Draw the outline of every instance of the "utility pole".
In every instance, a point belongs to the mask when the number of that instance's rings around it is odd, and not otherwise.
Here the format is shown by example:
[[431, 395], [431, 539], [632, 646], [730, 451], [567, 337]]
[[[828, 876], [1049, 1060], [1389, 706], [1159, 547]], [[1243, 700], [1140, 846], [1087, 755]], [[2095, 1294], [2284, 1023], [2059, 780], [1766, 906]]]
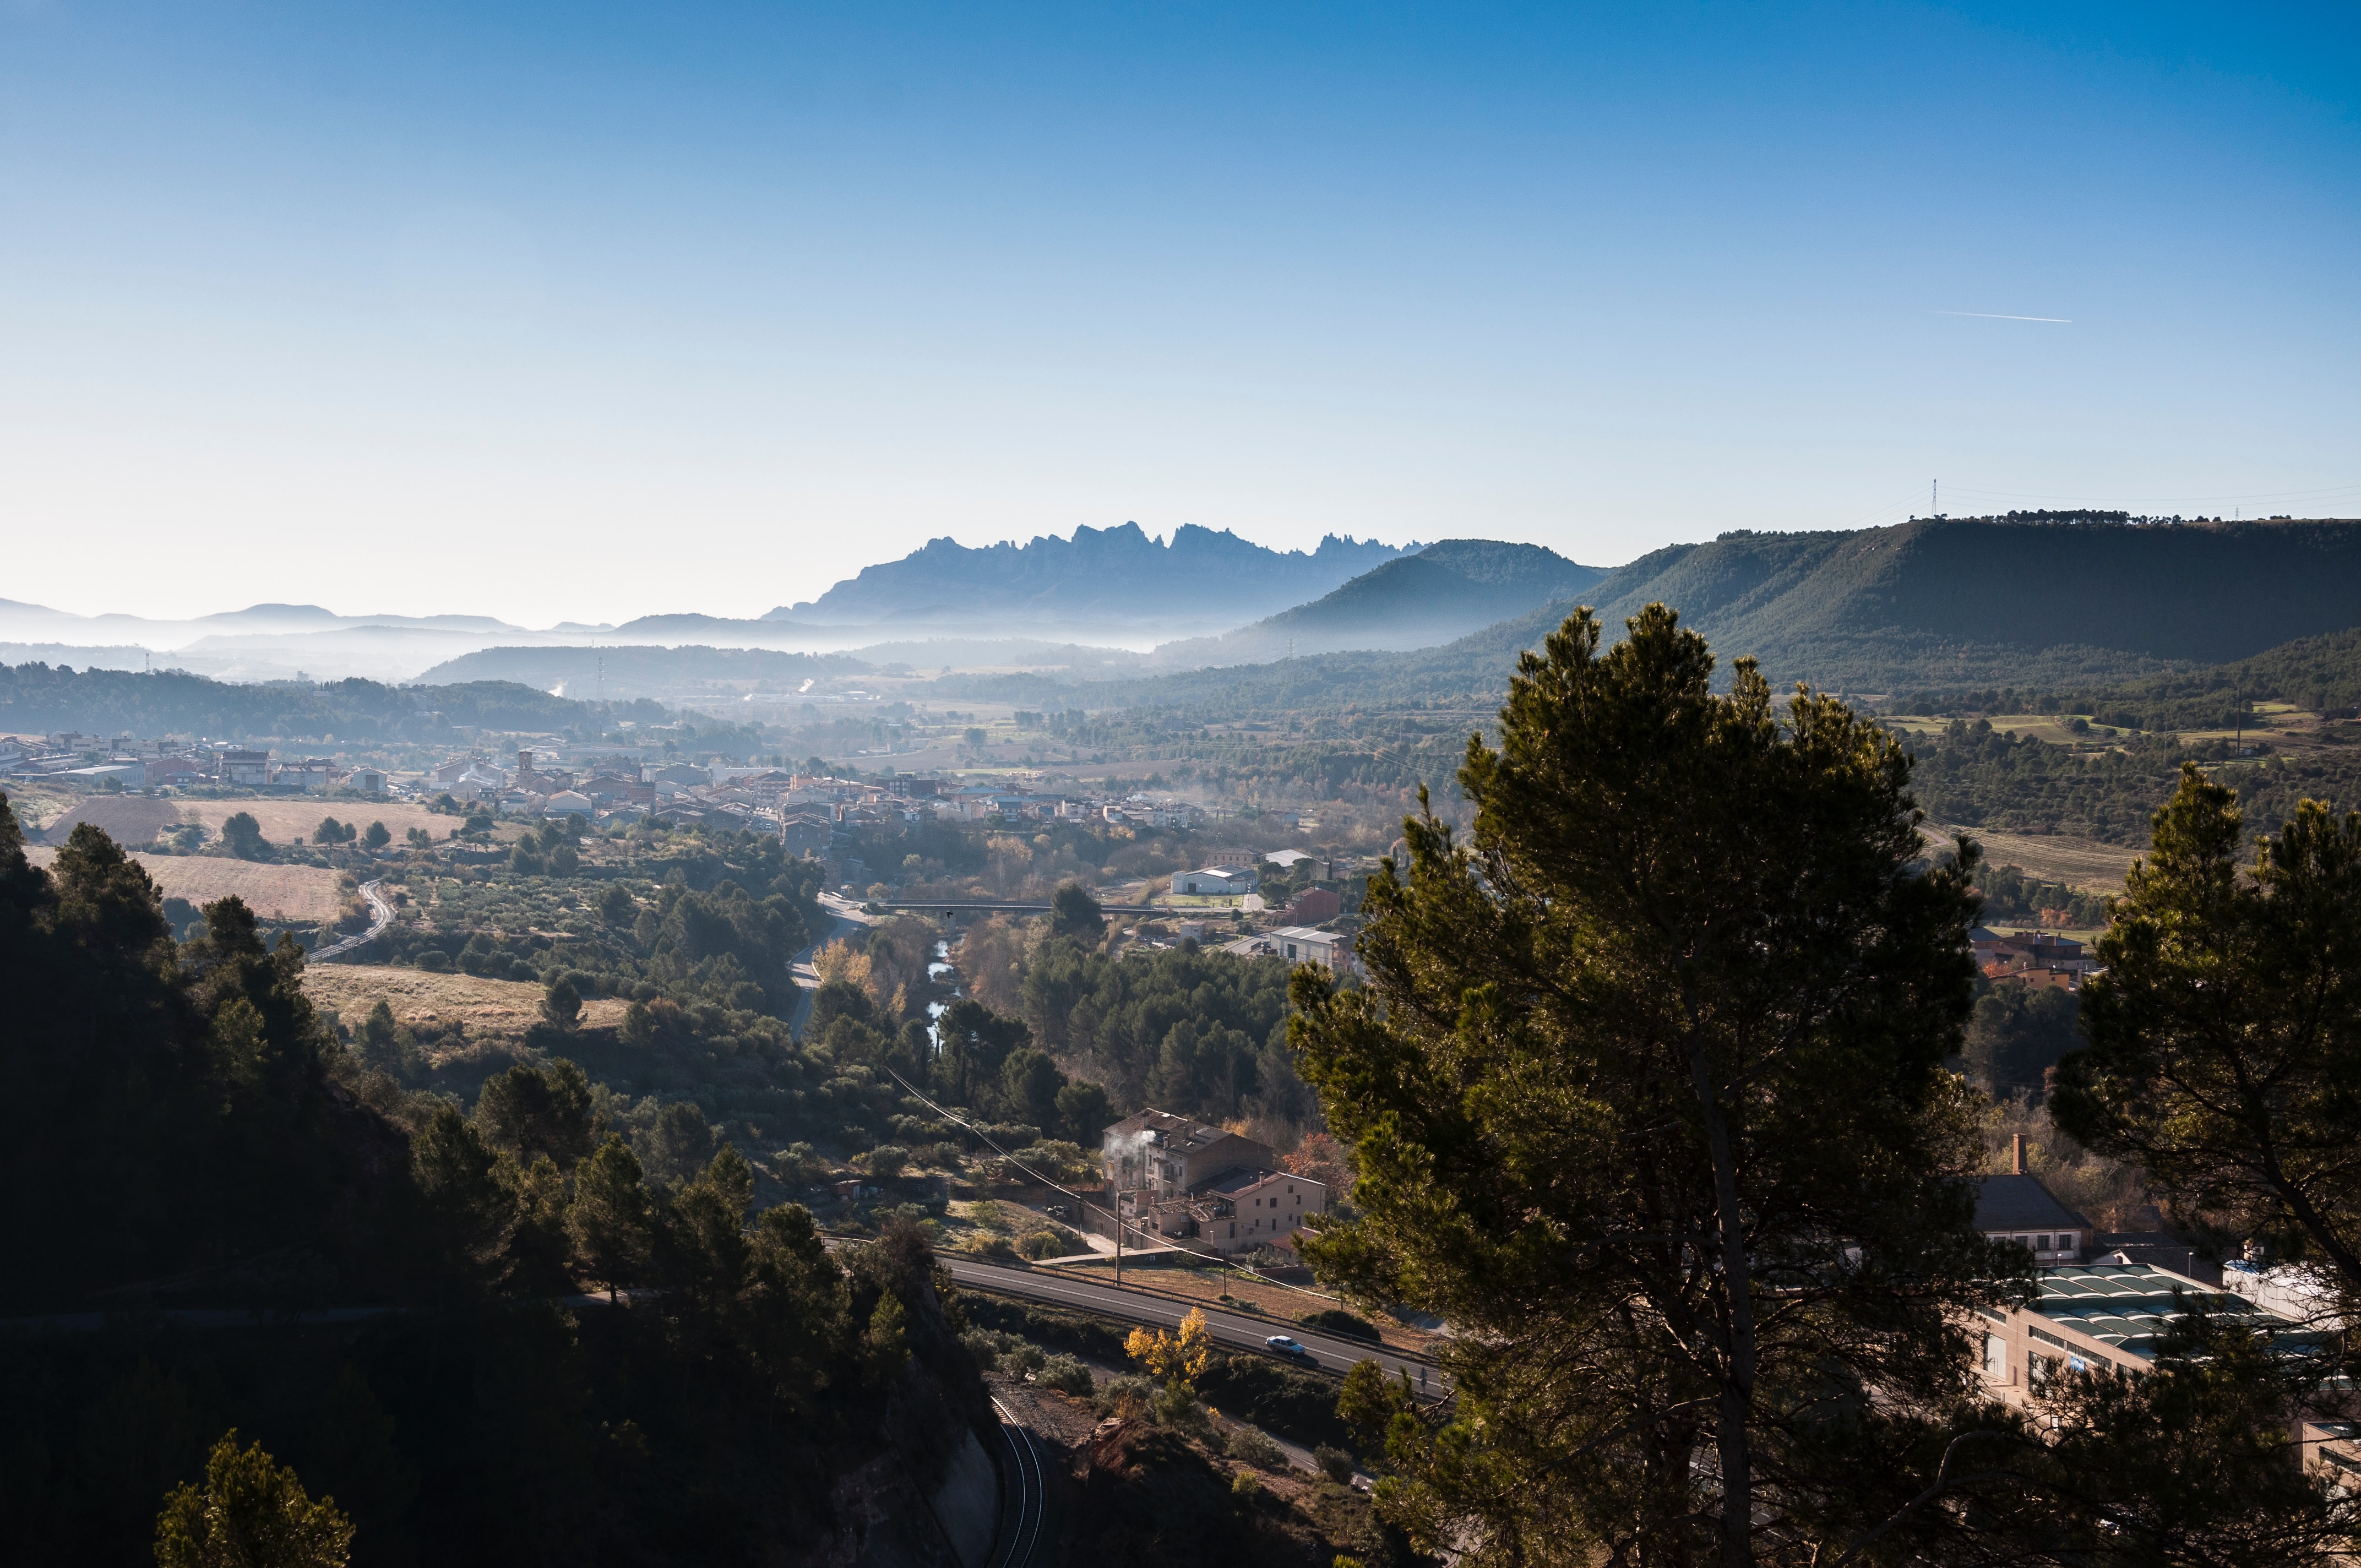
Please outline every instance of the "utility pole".
[[1930, 517], [1939, 514], [1939, 479], [1930, 480]]

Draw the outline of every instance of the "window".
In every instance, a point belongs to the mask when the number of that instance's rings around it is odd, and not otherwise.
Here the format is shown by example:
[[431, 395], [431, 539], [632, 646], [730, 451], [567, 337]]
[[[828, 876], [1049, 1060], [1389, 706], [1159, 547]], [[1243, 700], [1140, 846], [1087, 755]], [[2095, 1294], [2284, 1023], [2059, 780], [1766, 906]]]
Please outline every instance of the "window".
[[2056, 1369], [2057, 1363], [2053, 1358], [2044, 1355], [2033, 1354], [2028, 1356], [2028, 1383], [2037, 1387], [2046, 1383]]
[[1998, 1334], [1987, 1334], [1985, 1340], [1983, 1367], [1988, 1376], [1997, 1378], [2005, 1376], [2007, 1370], [2007, 1346], [2005, 1339]]

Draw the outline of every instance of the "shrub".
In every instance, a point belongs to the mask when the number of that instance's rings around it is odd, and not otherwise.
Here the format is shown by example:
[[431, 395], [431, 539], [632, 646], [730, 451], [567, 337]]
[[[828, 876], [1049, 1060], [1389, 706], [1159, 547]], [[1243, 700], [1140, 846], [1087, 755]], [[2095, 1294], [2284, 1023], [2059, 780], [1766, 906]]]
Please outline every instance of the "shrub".
[[1308, 1314], [1298, 1320], [1303, 1326], [1339, 1336], [1380, 1343], [1382, 1335], [1376, 1326], [1356, 1313], [1341, 1309], [1328, 1309]]
[[976, 1238], [971, 1245], [970, 1251], [979, 1256], [1005, 1259], [1016, 1257], [1015, 1249], [1005, 1236], [988, 1234]]
[[1202, 1439], [1211, 1438], [1212, 1431], [1209, 1414], [1187, 1385], [1174, 1382], [1159, 1392], [1152, 1402], [1153, 1413], [1159, 1423], [1178, 1431]]
[[1110, 1378], [1100, 1394], [1099, 1406], [1103, 1413], [1126, 1420], [1137, 1419], [1149, 1413], [1158, 1392], [1154, 1385], [1145, 1378], [1130, 1374], [1122, 1374]]
[[1061, 1354], [1048, 1357], [1037, 1372], [1035, 1380], [1038, 1385], [1079, 1398], [1090, 1398], [1094, 1391], [1094, 1380], [1089, 1368], [1077, 1358], [1070, 1354]]
[[1235, 1473], [1232, 1485], [1233, 1494], [1240, 1497], [1251, 1497], [1260, 1491], [1260, 1482], [1253, 1470], [1246, 1470]]
[[1039, 1230], [1027, 1234], [1017, 1244], [1017, 1250], [1027, 1259], [1063, 1255], [1065, 1252], [1064, 1245], [1057, 1234], [1048, 1230]]
[[1229, 1456], [1261, 1469], [1277, 1470], [1285, 1468], [1288, 1462], [1284, 1451], [1267, 1435], [1250, 1426], [1240, 1426], [1229, 1433], [1224, 1447]]
[[1313, 1450], [1314, 1461], [1321, 1472], [1330, 1480], [1339, 1485], [1349, 1485], [1356, 1467], [1352, 1456], [1343, 1449], [1323, 1443]]
[[980, 1370], [989, 1371], [997, 1366], [1004, 1346], [1010, 1341], [1010, 1336], [991, 1330], [972, 1328], [961, 1335], [961, 1342]]

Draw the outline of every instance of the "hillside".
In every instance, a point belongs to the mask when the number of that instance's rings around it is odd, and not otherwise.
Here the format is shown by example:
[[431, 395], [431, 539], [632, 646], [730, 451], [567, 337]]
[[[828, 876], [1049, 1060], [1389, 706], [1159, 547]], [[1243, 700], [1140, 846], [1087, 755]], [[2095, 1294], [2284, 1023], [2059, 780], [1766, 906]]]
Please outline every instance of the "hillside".
[[1728, 535], [1708, 543], [1668, 547], [1611, 574], [1586, 594], [1612, 627], [1650, 601], [1671, 603], [1726, 659], [1753, 653], [1774, 678], [1874, 690], [1912, 684], [2128, 678], [2243, 658], [2296, 637], [2361, 626], [2361, 522], [2336, 520], [2170, 525], [2070, 524], [2023, 519], [1934, 519], [1852, 532]]
[[[2325, 716], [2352, 717], [2361, 714], [2361, 627], [2293, 640], [2246, 658], [2137, 681], [2062, 688], [2056, 693], [2060, 711], [2099, 716], [2103, 723], [2137, 729], [2166, 730], [2227, 729], [2238, 721], [2240, 704], [2281, 703]], [[1982, 710], [1998, 707], [1998, 692], [1936, 688], [1896, 696], [1895, 707], [1906, 711], [1947, 712], [1961, 707]]]
[[[1520, 651], [1535, 647], [1582, 601], [1596, 606], [1613, 641], [1626, 618], [1655, 599], [1671, 604], [1711, 642], [1725, 676], [1731, 660], [1752, 653], [1776, 683], [1802, 679], [1833, 689], [1894, 693], [2007, 685], [2048, 689], [2170, 691], [2180, 680], [2242, 680], [2206, 674], [2209, 666], [2258, 656], [2295, 638], [2325, 637], [2319, 647], [2280, 653], [2290, 689], [2345, 691], [2319, 678], [2334, 663], [2333, 633], [2361, 627], [2361, 522], [2340, 520], [2146, 526], [1936, 519], [1854, 532], [1728, 535], [1708, 543], [1671, 545], [1606, 575], [1580, 591], [1443, 644], [1410, 652], [1335, 652], [1092, 684], [1076, 700], [1094, 707], [1310, 708], [1497, 702]], [[944, 689], [980, 696], [987, 678], [953, 679]], [[1019, 700], [1047, 700], [1048, 678], [1034, 676]]]
[[1401, 650], [1438, 645], [1587, 589], [1609, 575], [1605, 569], [1581, 565], [1542, 546], [1478, 540], [1447, 540], [1365, 572], [1323, 598], [1227, 634], [1166, 644], [1156, 651], [1157, 663], [1180, 665], [1232, 664], [1349, 649]]
[[1329, 536], [1312, 552], [1278, 552], [1230, 533], [1183, 525], [1164, 543], [1130, 522], [1109, 530], [1078, 527], [1071, 540], [1049, 536], [973, 549], [941, 537], [900, 560], [870, 566], [811, 601], [774, 609], [767, 619], [832, 624], [893, 622], [1005, 629], [1026, 625], [1090, 623], [1201, 627], [1232, 627], [1314, 598], [1402, 553], [1390, 545]]
[[0, 732], [43, 734], [69, 729], [107, 735], [243, 738], [445, 740], [463, 729], [538, 732], [609, 729], [620, 719], [661, 724], [669, 715], [653, 702], [580, 703], [503, 680], [401, 688], [359, 678], [316, 685], [235, 685], [181, 672], [134, 672], [28, 664], [0, 666]]

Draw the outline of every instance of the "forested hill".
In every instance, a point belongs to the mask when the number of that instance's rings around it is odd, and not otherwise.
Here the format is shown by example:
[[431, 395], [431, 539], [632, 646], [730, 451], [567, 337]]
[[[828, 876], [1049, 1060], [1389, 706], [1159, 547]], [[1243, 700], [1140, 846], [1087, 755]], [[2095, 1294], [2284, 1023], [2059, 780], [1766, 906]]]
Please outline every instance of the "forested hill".
[[1366, 572], [1323, 597], [1220, 637], [1193, 639], [1166, 645], [1156, 652], [1159, 662], [1185, 664], [1229, 664], [1345, 649], [1410, 649], [1441, 644], [1591, 587], [1609, 574], [1606, 569], [1582, 565], [1542, 546], [1480, 540], [1446, 540]]
[[180, 672], [83, 671], [30, 663], [0, 667], [0, 732], [43, 734], [68, 729], [111, 735], [360, 740], [446, 739], [460, 728], [535, 732], [602, 731], [622, 719], [660, 724], [670, 715], [653, 701], [583, 703], [507, 681], [478, 681], [434, 686], [393, 686], [360, 678], [313, 685], [235, 685]]
[[[1726, 535], [1708, 543], [1667, 547], [1613, 573], [1586, 594], [1613, 628], [1650, 601], [1669, 603], [1727, 659], [1753, 653], [1774, 678], [1877, 690], [1909, 684], [2125, 678], [2246, 657], [2295, 638], [2361, 625], [2361, 521], [2334, 520], [2161, 525], [2016, 519], [1931, 520], [1851, 532]], [[1510, 627], [1503, 644], [1532, 636], [1531, 628]]]
[[[2009, 685], [2059, 691], [2201, 677], [2208, 665], [2256, 656], [2294, 639], [2361, 628], [2361, 521], [2337, 520], [2165, 525], [2044, 521], [2022, 519], [1932, 520], [1851, 532], [1728, 535], [1708, 543], [1672, 545], [1607, 575], [1585, 589], [1443, 645], [1407, 652], [1334, 653], [1092, 685], [1071, 698], [1093, 707], [1220, 704], [1305, 708], [1499, 700], [1520, 651], [1536, 647], [1581, 602], [1597, 607], [1610, 641], [1620, 638], [1624, 620], [1653, 600], [1668, 603], [1711, 642], [1724, 675], [1736, 657], [1753, 654], [1775, 682], [1803, 679], [1823, 687], [1886, 693]], [[2330, 657], [2317, 649], [2285, 659]]]
[[941, 537], [900, 560], [870, 566], [812, 601], [774, 610], [769, 618], [847, 624], [906, 620], [999, 625], [1105, 620], [1241, 623], [1318, 597], [1403, 552], [1378, 542], [1327, 536], [1313, 552], [1276, 552], [1224, 532], [1182, 525], [1166, 543], [1151, 538], [1135, 522], [1108, 530], [1079, 527], [1071, 540], [1050, 536], [972, 549]]

